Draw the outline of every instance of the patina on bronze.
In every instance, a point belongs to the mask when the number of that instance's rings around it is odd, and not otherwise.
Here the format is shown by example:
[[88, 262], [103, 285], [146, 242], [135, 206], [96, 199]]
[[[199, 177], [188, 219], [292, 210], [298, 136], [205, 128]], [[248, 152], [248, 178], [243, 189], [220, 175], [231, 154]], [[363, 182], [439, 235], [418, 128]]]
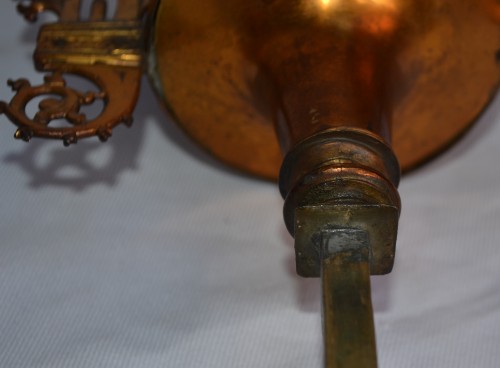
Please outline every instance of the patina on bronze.
[[[38, 43], [34, 55], [35, 66], [38, 70], [49, 72], [42, 85], [32, 86], [26, 79], [10, 80], [8, 84], [16, 94], [9, 103], [0, 103], [0, 111], [6, 114], [12, 122], [19, 127], [14, 137], [27, 141], [34, 137], [62, 139], [65, 145], [76, 143], [79, 139], [98, 135], [100, 140], [105, 141], [111, 136], [113, 127], [121, 123], [131, 125], [133, 112], [138, 97], [141, 77], [143, 73], [145, 49], [142, 18], [147, 9], [141, 5], [142, 0], [123, 0], [118, 3], [116, 14], [112, 20], [106, 20], [106, 1], [94, 1], [89, 18], [85, 20], [80, 19], [80, 0], [49, 0], [47, 1], [32, 1], [29, 5], [19, 4], [18, 9], [29, 21], [36, 21], [38, 13], [49, 10], [57, 14], [61, 21], [57, 23], [42, 25], [38, 37]], [[63, 74], [77, 75], [94, 83], [100, 92], [79, 91], [67, 85]], [[100, 99], [106, 106], [96, 118], [90, 120], [80, 112], [81, 106], [90, 105]], [[25, 108], [32, 99], [45, 95], [53, 95], [39, 103], [39, 111], [32, 120], [26, 114]], [[56, 119], [64, 119], [68, 124], [63, 127], [54, 127], [49, 124]]]
[[[450, 145], [469, 127], [496, 91], [500, 78], [500, 4], [494, 0], [204, 0], [120, 0], [113, 20], [105, 20], [106, 0], [94, 0], [89, 19], [80, 19], [80, 0], [38, 0], [17, 6], [29, 21], [42, 11], [54, 11], [61, 22], [41, 27], [35, 58], [37, 69], [52, 72], [41, 86], [31, 86], [27, 80], [8, 81], [16, 94], [10, 103], [1, 103], [0, 108], [19, 128], [14, 136], [27, 141], [32, 137], [60, 138], [66, 145], [93, 134], [106, 141], [116, 123], [130, 122], [139, 89], [140, 76], [146, 68], [157, 91], [185, 131], [214, 156], [237, 169], [266, 178], [277, 179], [285, 201], [284, 212], [286, 226], [295, 239], [297, 273], [305, 277], [322, 277], [326, 367], [377, 367], [369, 276], [390, 273], [394, 262], [398, 220], [401, 208], [397, 187], [401, 168], [406, 171], [424, 162]], [[82, 93], [66, 86], [64, 77], [68, 72], [82, 76], [99, 85], [100, 92]], [[47, 98], [40, 103], [40, 111], [32, 120], [26, 116], [25, 107], [34, 97], [56, 94], [60, 99]], [[90, 121], [80, 111], [81, 106], [102, 100], [106, 106], [99, 116]], [[69, 123], [69, 127], [50, 127], [50, 121], [63, 118]]]

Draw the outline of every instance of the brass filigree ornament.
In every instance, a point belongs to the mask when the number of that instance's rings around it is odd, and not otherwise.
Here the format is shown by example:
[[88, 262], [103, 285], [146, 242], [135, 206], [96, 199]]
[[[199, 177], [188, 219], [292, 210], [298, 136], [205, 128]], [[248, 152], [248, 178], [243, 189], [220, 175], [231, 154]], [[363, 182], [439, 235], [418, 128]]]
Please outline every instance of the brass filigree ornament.
[[[66, 146], [75, 143], [80, 139], [97, 135], [101, 141], [106, 141], [112, 134], [112, 129], [121, 122], [128, 126], [132, 125], [132, 115], [138, 96], [143, 67], [144, 53], [143, 16], [147, 9], [147, 2], [136, 0], [121, 1], [117, 5], [116, 13], [113, 19], [106, 19], [106, 0], [93, 0], [89, 19], [80, 19], [80, 0], [46, 0], [18, 4], [18, 11], [29, 21], [36, 21], [40, 12], [51, 11], [59, 17], [59, 22], [42, 26], [39, 33], [38, 42], [34, 55], [35, 65], [38, 70], [52, 72], [45, 76], [43, 84], [33, 87], [27, 79], [9, 80], [8, 84], [16, 94], [9, 103], [0, 102], [0, 113], [4, 113], [18, 128], [14, 137], [28, 142], [33, 137], [61, 139]], [[98, 87], [98, 92], [79, 91], [67, 85], [64, 75], [76, 75], [90, 81]], [[91, 105], [98, 101], [102, 101], [104, 107], [99, 115], [90, 119], [81, 111], [82, 107]], [[26, 115], [26, 106], [36, 98], [43, 98], [39, 104], [39, 110], [32, 119]], [[66, 126], [51, 126], [52, 121], [64, 119]]]
[[[8, 84], [16, 94], [9, 105], [0, 102], [0, 110], [7, 114], [10, 119], [18, 123], [19, 127], [15, 134], [15, 138], [29, 141], [34, 135], [48, 138], [56, 136], [62, 139], [66, 146], [77, 142], [77, 132], [84, 126], [88, 126], [89, 122], [85, 114], [79, 112], [82, 105], [90, 105], [97, 99], [105, 99], [106, 95], [102, 92], [97, 93], [93, 92], [82, 93], [67, 86], [63, 77], [59, 72], [44, 77], [45, 84], [33, 87], [27, 79], [9, 80]], [[39, 102], [39, 110], [31, 121], [25, 114], [26, 105], [36, 97], [46, 95], [57, 95], [60, 99], [48, 97]], [[64, 119], [74, 127], [68, 128], [55, 128], [49, 127], [50, 122], [57, 119]], [[100, 127], [95, 130], [95, 134], [104, 142], [111, 134], [111, 129]]]

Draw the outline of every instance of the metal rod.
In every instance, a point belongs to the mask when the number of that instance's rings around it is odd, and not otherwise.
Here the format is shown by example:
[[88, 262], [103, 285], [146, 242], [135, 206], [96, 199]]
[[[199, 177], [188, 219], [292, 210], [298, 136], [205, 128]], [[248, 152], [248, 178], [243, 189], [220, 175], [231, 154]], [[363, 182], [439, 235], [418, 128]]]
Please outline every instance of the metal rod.
[[[340, 231], [335, 232], [334, 236], [323, 233], [324, 244], [321, 276], [322, 280], [323, 304], [323, 321], [326, 368], [377, 368], [377, 363], [375, 334], [372, 305], [371, 301], [369, 252], [368, 241], [360, 241], [353, 236], [352, 231]], [[350, 242], [347, 247], [345, 241]]]

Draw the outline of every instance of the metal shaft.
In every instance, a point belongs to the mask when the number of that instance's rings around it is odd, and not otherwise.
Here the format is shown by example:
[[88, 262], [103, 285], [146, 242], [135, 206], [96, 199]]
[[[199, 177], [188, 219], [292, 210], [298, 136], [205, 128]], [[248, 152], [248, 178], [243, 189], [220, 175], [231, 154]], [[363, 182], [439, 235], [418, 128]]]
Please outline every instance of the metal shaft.
[[348, 230], [339, 230], [334, 233], [323, 233], [323, 255], [321, 276], [322, 280], [323, 304], [323, 319], [325, 354], [325, 368], [377, 368], [375, 333], [370, 286], [370, 277], [369, 250], [367, 237], [360, 237]]

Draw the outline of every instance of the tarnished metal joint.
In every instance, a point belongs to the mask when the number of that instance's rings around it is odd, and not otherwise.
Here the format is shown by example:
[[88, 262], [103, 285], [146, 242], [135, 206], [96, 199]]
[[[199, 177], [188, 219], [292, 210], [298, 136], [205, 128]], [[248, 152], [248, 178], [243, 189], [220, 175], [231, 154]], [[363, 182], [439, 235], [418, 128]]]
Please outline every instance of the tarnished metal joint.
[[399, 209], [393, 206], [383, 205], [319, 205], [298, 207], [295, 211], [295, 240], [296, 270], [299, 275], [305, 277], [320, 277], [321, 271], [321, 261], [331, 249], [325, 249], [325, 234], [344, 234], [348, 230], [354, 233], [364, 233], [368, 236], [369, 250], [370, 274], [375, 275], [387, 274], [391, 271], [394, 263], [395, 251], [399, 214]]
[[370, 250], [370, 240], [369, 233], [365, 230], [354, 228], [334, 228], [323, 230], [320, 234], [321, 239], [319, 240], [321, 256], [320, 254], [321, 259], [327, 259], [342, 252], [353, 252], [353, 257], [358, 257], [360, 256], [355, 254], [358, 252], [363, 253], [364, 250]]
[[365, 130], [353, 128], [335, 128], [315, 135], [299, 143], [285, 158], [280, 174], [280, 190], [285, 199], [284, 216], [287, 229], [295, 238], [296, 264], [298, 274], [305, 277], [319, 277], [321, 267], [323, 234], [330, 233], [336, 234], [338, 230], [368, 234], [370, 270], [371, 274], [385, 274], [391, 271], [393, 265], [398, 222], [401, 205], [400, 198], [396, 188], [399, 182], [400, 174], [398, 162], [390, 147], [379, 137]]
[[399, 182], [400, 172], [398, 161], [390, 148], [381, 138], [365, 130], [349, 128], [337, 128], [328, 130], [304, 140], [286, 155], [280, 173], [280, 191], [285, 200], [284, 211], [285, 222], [288, 230], [293, 236], [295, 231], [295, 209], [305, 206], [358, 204], [356, 205], [385, 205], [394, 207], [398, 209], [398, 214], [401, 206], [400, 198], [396, 188]]

